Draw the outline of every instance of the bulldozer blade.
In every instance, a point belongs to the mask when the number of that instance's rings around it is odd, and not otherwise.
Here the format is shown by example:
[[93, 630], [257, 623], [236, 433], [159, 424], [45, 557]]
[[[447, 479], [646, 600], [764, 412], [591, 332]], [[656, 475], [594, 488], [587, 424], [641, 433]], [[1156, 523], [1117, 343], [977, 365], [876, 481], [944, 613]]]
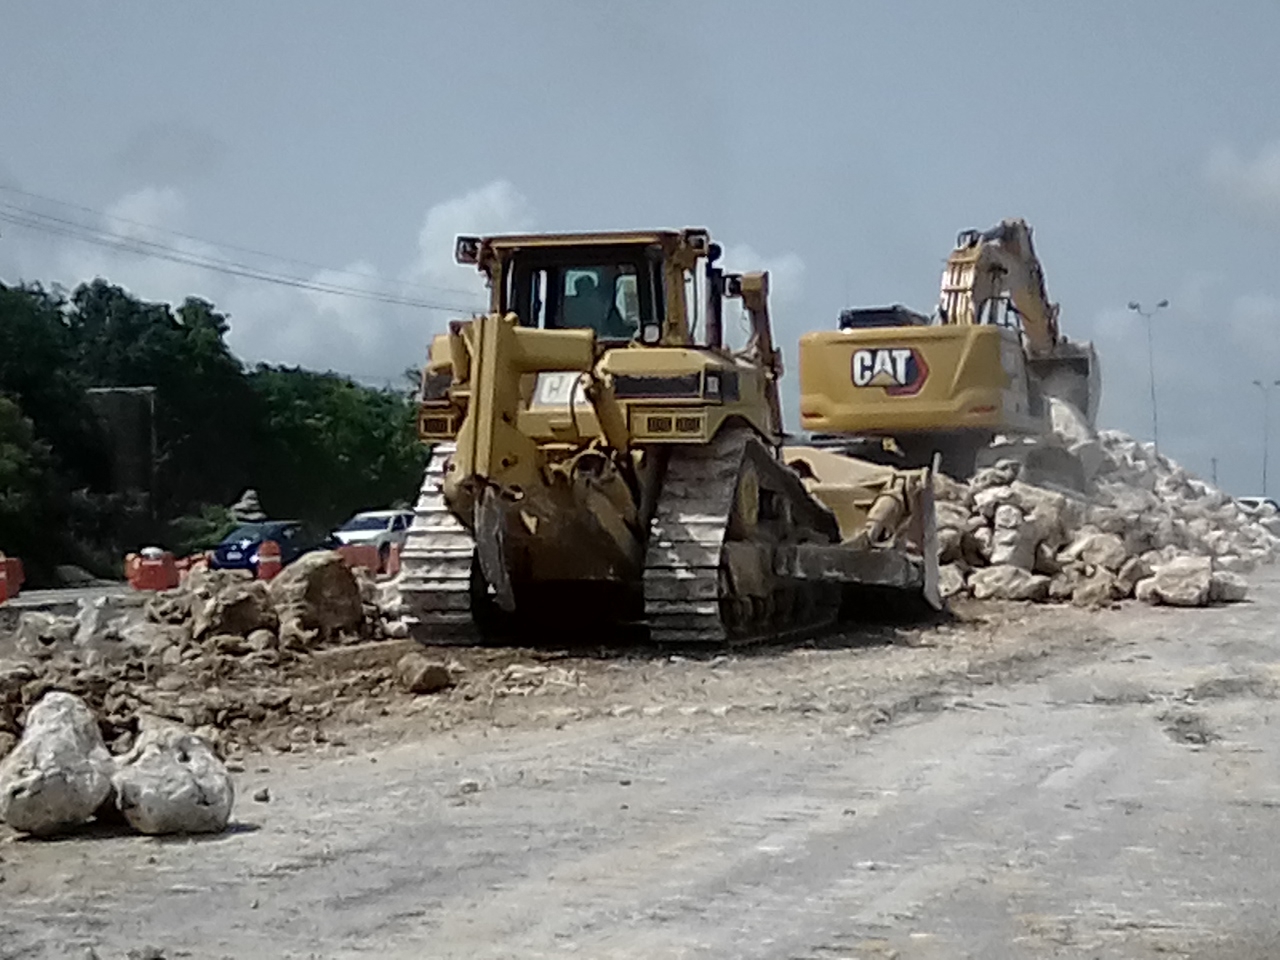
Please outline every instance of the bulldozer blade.
[[937, 529], [934, 478], [940, 471], [940, 455], [935, 455], [926, 477], [919, 501], [921, 533], [920, 539], [923, 568], [923, 581], [921, 585], [921, 593], [925, 601], [936, 611], [942, 611], [946, 606], [941, 594], [940, 580], [939, 547]]
[[516, 607], [514, 592], [508, 569], [505, 545], [505, 528], [506, 516], [498, 499], [500, 495], [494, 488], [486, 486], [479, 499], [476, 510], [476, 547], [481, 570], [485, 580], [495, 593], [495, 602], [501, 610], [510, 613], [515, 611]]
[[863, 586], [889, 587], [900, 590], [925, 592], [927, 565], [925, 561], [896, 550], [875, 548], [855, 549], [839, 544], [807, 544], [780, 547], [775, 559], [775, 571], [781, 575], [803, 580], [832, 581]]

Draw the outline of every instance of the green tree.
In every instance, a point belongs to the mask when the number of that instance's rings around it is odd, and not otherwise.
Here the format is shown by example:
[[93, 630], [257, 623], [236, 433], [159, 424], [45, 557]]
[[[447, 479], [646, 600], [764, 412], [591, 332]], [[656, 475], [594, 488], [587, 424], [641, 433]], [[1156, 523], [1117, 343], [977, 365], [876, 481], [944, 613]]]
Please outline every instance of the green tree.
[[70, 486], [105, 490], [109, 479], [105, 447], [85, 397], [85, 388], [91, 384], [79, 361], [77, 342], [64, 301], [38, 287], [8, 287], [0, 283], [0, 391], [14, 400], [32, 423], [35, 435], [55, 453], [61, 474]]
[[331, 526], [358, 510], [413, 502], [425, 467], [426, 453], [417, 440], [413, 408], [404, 396], [393, 391], [369, 389], [337, 374], [259, 365], [249, 377], [263, 413], [261, 440], [255, 460], [255, 484], [267, 511]]
[[0, 552], [39, 563], [50, 558], [49, 540], [56, 537], [57, 512], [50, 492], [52, 455], [51, 448], [37, 437], [33, 423], [23, 415], [14, 401], [0, 394]]
[[[69, 299], [36, 286], [0, 287], [0, 395], [8, 397], [0, 411], [0, 548], [23, 556], [37, 577], [58, 563], [73, 562], [104, 574], [117, 565], [124, 552], [152, 543], [182, 551], [210, 543], [229, 522], [225, 507], [247, 487], [256, 487], [268, 512], [328, 527], [358, 509], [413, 502], [426, 461], [417, 439], [409, 391], [371, 390], [336, 374], [260, 365], [249, 374], [227, 346], [228, 318], [206, 301], [190, 297], [178, 307], [143, 301], [101, 278], [77, 287]], [[111, 490], [110, 453], [86, 391], [99, 387], [150, 387], [155, 389], [156, 492], [150, 503], [135, 492]]]
[[157, 481], [161, 513], [168, 515], [210, 502], [225, 502], [247, 483], [246, 451], [254, 445], [255, 401], [240, 363], [225, 344], [228, 322], [208, 301], [190, 297], [174, 312], [166, 305], [143, 302], [101, 279], [77, 288], [72, 298], [71, 328], [83, 377], [94, 386], [151, 386], [156, 389]]

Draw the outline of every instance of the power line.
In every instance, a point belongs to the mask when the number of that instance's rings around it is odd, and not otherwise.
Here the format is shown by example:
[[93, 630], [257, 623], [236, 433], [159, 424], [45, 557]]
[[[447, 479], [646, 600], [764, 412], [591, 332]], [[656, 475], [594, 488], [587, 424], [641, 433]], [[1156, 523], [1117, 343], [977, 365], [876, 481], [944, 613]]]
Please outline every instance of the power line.
[[[190, 234], [165, 228], [50, 197], [5, 184], [0, 184], [0, 191], [17, 195], [68, 209], [90, 214], [102, 220], [110, 220], [193, 241], [211, 247], [245, 253], [273, 260], [363, 279], [379, 279], [399, 285], [432, 293], [449, 293], [472, 297], [473, 292], [454, 288], [421, 284], [399, 279], [378, 277], [364, 272], [338, 269], [314, 262], [270, 253], [252, 248], [217, 241], [213, 241]], [[26, 210], [32, 214], [38, 211]]]
[[239, 262], [202, 255], [140, 238], [91, 227], [81, 223], [0, 202], [0, 221], [24, 228], [67, 237], [109, 249], [196, 267], [225, 274], [316, 292], [388, 304], [451, 312], [467, 312], [471, 307], [412, 298], [375, 290], [367, 290], [269, 271]]

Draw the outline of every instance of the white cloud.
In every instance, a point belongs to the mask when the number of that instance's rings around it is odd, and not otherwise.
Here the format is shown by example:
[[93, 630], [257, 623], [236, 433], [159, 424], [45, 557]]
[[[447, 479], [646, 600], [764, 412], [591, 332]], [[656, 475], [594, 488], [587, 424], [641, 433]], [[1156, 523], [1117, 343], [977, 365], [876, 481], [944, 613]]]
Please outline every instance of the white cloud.
[[1244, 158], [1231, 146], [1220, 146], [1210, 154], [1205, 173], [1210, 183], [1231, 200], [1253, 211], [1280, 214], [1280, 139], [1265, 145], [1254, 158]]
[[748, 244], [735, 244], [725, 248], [721, 265], [728, 272], [750, 272], [767, 271], [769, 275], [771, 305], [792, 305], [803, 299], [805, 268], [804, 262], [797, 254], [790, 252], [770, 257], [761, 255]]
[[157, 233], [149, 227], [173, 228], [179, 224], [185, 211], [185, 200], [179, 191], [171, 187], [159, 187], [149, 186], [125, 195], [107, 208], [106, 215], [114, 221], [111, 225], [114, 232], [131, 236], [154, 237]]
[[[190, 229], [184, 221], [186, 206], [182, 192], [167, 186], [151, 186], [129, 193], [110, 205], [102, 228], [135, 243], [121, 249], [25, 233], [0, 265], [0, 275], [14, 271], [20, 278], [58, 280], [69, 286], [101, 276], [144, 299], [180, 303], [186, 296], [202, 296], [230, 317], [229, 345], [243, 359], [342, 371], [364, 380], [397, 382], [403, 368], [422, 362], [430, 338], [448, 317], [484, 307], [484, 280], [474, 267], [459, 267], [452, 259], [456, 233], [497, 233], [531, 229], [533, 220], [527, 201], [510, 183], [500, 180], [427, 209], [416, 245], [398, 271], [386, 272], [360, 259], [340, 269], [305, 273], [295, 265], [272, 264], [171, 233]], [[431, 310], [282, 285], [206, 269], [186, 261], [209, 258], [261, 265], [263, 271], [300, 277], [308, 283], [455, 306], [457, 310]], [[167, 260], [145, 244], [162, 245], [171, 256]]]
[[[414, 249], [408, 252], [401, 269], [389, 271], [361, 259], [337, 269], [307, 273], [295, 265], [275, 263], [215, 247], [174, 233], [200, 230], [187, 222], [185, 195], [171, 186], [149, 186], [121, 197], [107, 208], [108, 219], [98, 226], [135, 242], [131, 248], [113, 250], [81, 241], [27, 233], [0, 264], [0, 276], [16, 268], [19, 277], [60, 281], [69, 287], [100, 276], [147, 300], [179, 303], [189, 295], [205, 298], [230, 317], [229, 345], [242, 359], [341, 371], [365, 381], [397, 383], [404, 368], [422, 363], [431, 337], [449, 319], [486, 306], [484, 278], [474, 266], [458, 266], [453, 259], [455, 235], [524, 232], [536, 229], [536, 216], [528, 201], [509, 181], [499, 180], [433, 205], [425, 212]], [[727, 271], [769, 271], [772, 302], [786, 327], [788, 313], [798, 314], [804, 300], [805, 264], [792, 251], [764, 257], [747, 244], [727, 245], [722, 264]], [[157, 250], [144, 244], [160, 245], [178, 260], [213, 259], [258, 265], [266, 271], [303, 277], [306, 282], [374, 294], [391, 293], [436, 304], [457, 305], [457, 310], [430, 310], [345, 296], [339, 293], [277, 285], [157, 257]]]
[[[792, 252], [769, 256], [761, 255], [749, 244], [726, 244], [720, 266], [727, 272], [769, 272], [769, 296], [775, 344], [786, 353], [786, 342], [795, 340], [791, 329], [800, 327], [798, 316], [804, 300], [805, 265], [802, 259]], [[727, 344], [736, 348], [745, 346], [750, 336], [749, 324], [744, 313], [730, 305], [727, 312], [725, 332]], [[792, 383], [784, 379], [784, 405], [789, 403]]]
[[1230, 315], [1234, 331], [1246, 341], [1262, 335], [1270, 340], [1280, 321], [1280, 299], [1271, 296], [1259, 294], [1250, 294], [1237, 297], [1232, 306]]
[[460, 234], [487, 235], [508, 232], [526, 232], [533, 229], [534, 218], [528, 202], [509, 181], [502, 180], [433, 206], [428, 212], [418, 236], [418, 256], [407, 272], [407, 279], [448, 290], [463, 290], [481, 295], [484, 290], [483, 276], [473, 266], [457, 265], [453, 258], [455, 237]]

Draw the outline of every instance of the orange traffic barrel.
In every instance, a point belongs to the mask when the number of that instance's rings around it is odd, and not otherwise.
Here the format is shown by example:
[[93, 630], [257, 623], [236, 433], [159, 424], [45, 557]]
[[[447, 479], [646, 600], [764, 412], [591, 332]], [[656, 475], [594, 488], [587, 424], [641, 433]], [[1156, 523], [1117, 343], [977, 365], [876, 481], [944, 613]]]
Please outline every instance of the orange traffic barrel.
[[340, 547], [336, 551], [342, 558], [345, 564], [350, 568], [363, 567], [375, 573], [380, 569], [381, 561], [377, 547], [365, 544], [348, 544]]
[[5, 566], [9, 596], [14, 596], [20, 591], [25, 582], [25, 571], [21, 560], [14, 557], [5, 557], [1, 554]]
[[147, 547], [142, 550], [137, 566], [138, 570], [136, 588], [154, 591], [168, 590], [178, 586], [180, 579], [176, 561], [173, 554], [155, 547]]
[[281, 551], [277, 542], [270, 540], [266, 540], [261, 545], [258, 551], [257, 574], [258, 579], [265, 580], [270, 580], [279, 574], [282, 568]]
[[209, 565], [209, 554], [205, 552], [190, 555], [177, 561], [176, 564], [179, 574], [180, 580], [184, 582], [193, 570], [200, 569], [206, 569]]
[[141, 557], [135, 553], [130, 553], [125, 556], [124, 567], [126, 578], [132, 588], [140, 590], [144, 589], [141, 583]]

